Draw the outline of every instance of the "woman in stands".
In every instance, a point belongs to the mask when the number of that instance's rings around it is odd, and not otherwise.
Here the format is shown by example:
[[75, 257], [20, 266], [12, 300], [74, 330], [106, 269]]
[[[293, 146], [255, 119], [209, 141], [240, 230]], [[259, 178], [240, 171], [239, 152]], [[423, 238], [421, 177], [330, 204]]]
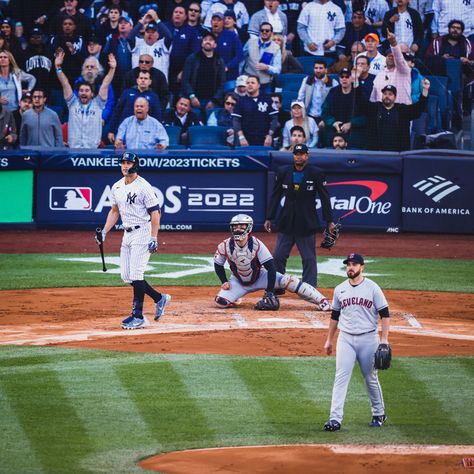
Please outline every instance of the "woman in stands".
[[309, 148], [315, 148], [318, 142], [318, 128], [314, 118], [306, 116], [305, 104], [301, 101], [296, 100], [291, 103], [291, 119], [286, 122], [283, 131], [283, 148], [290, 146], [291, 129], [295, 126], [301, 126], [304, 130], [307, 141], [306, 143]]
[[272, 40], [280, 46], [282, 58], [282, 62], [281, 73], [303, 73], [304, 69], [300, 62], [293, 56], [292, 52], [286, 49], [285, 39], [282, 35], [278, 34], [273, 34]]

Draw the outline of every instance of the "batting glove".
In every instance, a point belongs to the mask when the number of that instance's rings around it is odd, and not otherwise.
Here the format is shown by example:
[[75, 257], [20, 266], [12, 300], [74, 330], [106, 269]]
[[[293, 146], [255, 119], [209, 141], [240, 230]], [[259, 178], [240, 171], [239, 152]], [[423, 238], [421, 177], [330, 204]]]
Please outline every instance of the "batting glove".
[[151, 237], [149, 242], [148, 245], [148, 250], [150, 253], [154, 253], [157, 252], [158, 246], [157, 238], [153, 237]]
[[103, 231], [101, 233], [101, 240], [99, 239], [97, 233], [95, 236], [95, 240], [97, 244], [98, 245], [99, 245], [105, 241], [106, 237], [106, 233], [107, 232]]

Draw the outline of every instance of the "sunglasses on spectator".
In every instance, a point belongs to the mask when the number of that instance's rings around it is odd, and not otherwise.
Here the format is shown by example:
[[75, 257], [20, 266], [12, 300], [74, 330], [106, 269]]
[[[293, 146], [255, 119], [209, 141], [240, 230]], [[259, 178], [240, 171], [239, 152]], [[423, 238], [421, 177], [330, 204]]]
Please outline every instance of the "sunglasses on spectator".
[[190, 8], [188, 10], [189, 12], [193, 12], [200, 13], [201, 11], [200, 9]]
[[236, 103], [236, 102], [227, 101], [226, 100], [225, 105], [230, 105], [234, 106]]
[[42, 95], [33, 95], [32, 98], [35, 99], [41, 99], [45, 97]]
[[260, 29], [260, 32], [267, 33], [268, 31], [268, 33], [272, 31], [271, 29]]
[[150, 64], [153, 62], [149, 60], [139, 60], [139, 63], [144, 64]]

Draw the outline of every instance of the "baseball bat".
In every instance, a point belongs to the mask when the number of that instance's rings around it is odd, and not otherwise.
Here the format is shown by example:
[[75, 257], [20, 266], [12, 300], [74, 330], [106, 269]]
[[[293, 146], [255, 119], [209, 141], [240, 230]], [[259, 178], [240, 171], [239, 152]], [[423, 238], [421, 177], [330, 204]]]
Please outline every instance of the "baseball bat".
[[96, 236], [97, 240], [101, 243], [99, 245], [100, 253], [102, 261], [102, 271], [105, 272], [107, 271], [104, 254], [103, 244], [102, 235], [102, 229], [99, 227], [97, 227], [96, 230]]

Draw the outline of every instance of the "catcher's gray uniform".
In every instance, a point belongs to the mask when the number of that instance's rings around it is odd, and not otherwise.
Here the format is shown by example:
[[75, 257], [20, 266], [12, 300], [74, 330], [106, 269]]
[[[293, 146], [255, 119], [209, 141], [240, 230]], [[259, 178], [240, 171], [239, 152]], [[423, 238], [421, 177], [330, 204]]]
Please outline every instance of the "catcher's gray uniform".
[[[261, 266], [273, 258], [265, 243], [253, 236], [249, 236], [247, 243], [242, 247], [235, 243], [232, 237], [225, 240], [219, 244], [214, 257], [214, 263], [221, 266], [228, 262], [232, 275], [229, 281], [231, 288], [227, 290], [221, 289], [216, 298], [222, 298], [230, 304], [234, 303], [240, 298], [249, 293], [267, 288], [267, 270]], [[304, 299], [318, 305], [325, 310], [331, 308], [324, 296], [314, 288], [307, 284], [300, 281], [293, 276], [276, 272], [275, 289], [286, 289], [296, 293]]]
[[332, 305], [334, 311], [340, 311], [338, 326], [340, 330], [336, 348], [336, 373], [332, 396], [330, 419], [341, 423], [343, 416], [343, 409], [348, 388], [355, 362], [359, 362], [361, 372], [365, 380], [366, 388], [370, 399], [373, 416], [382, 416], [385, 412], [382, 391], [378, 379], [377, 372], [374, 368], [374, 354], [377, 349], [379, 342], [377, 330], [378, 322], [378, 311], [388, 307], [387, 301], [380, 287], [373, 281], [366, 277], [359, 285], [353, 286], [348, 279], [335, 288]]

